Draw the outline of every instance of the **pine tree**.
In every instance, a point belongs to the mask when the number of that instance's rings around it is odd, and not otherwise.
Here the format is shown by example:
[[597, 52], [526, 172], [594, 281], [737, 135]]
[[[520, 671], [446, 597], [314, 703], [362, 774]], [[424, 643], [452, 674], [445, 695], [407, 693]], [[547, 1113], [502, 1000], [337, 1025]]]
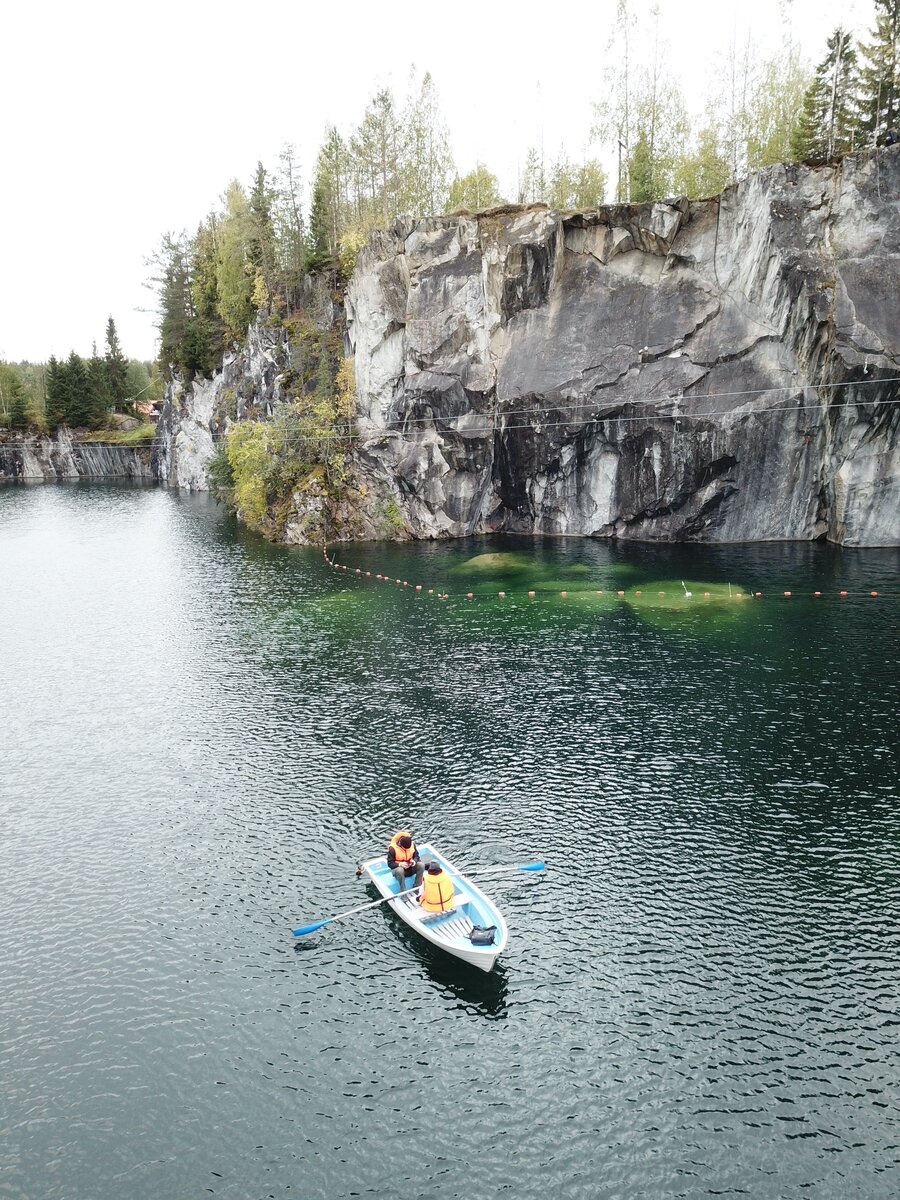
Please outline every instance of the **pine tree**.
[[109, 394], [113, 407], [122, 408], [127, 397], [127, 360], [122, 352], [113, 318], [109, 316], [106, 328], [106, 349], [105, 360], [108, 379]]
[[205, 223], [199, 227], [193, 242], [190, 275], [190, 286], [193, 303], [193, 312], [186, 320], [183, 344], [185, 348], [182, 365], [189, 372], [211, 375], [221, 358], [225, 343], [224, 326], [219, 314], [217, 274], [218, 254], [218, 221], [212, 213]]
[[[109, 412], [113, 405], [113, 394], [110, 380], [109, 359], [105, 360], [98, 355], [95, 343], [92, 349], [92, 355], [87, 365], [87, 370], [90, 387], [90, 414], [88, 423], [95, 428], [99, 428], [106, 424]], [[115, 330], [113, 325], [113, 338], [116, 345]], [[125, 368], [127, 374], [127, 362]]]
[[816, 69], [814, 77], [804, 95], [802, 113], [792, 139], [791, 147], [794, 157], [805, 161], [824, 162], [850, 152], [858, 147], [860, 134], [860, 120], [856, 98], [856, 53], [849, 34], [838, 27], [827, 41], [828, 53]]
[[9, 424], [12, 429], [25, 429], [29, 423], [28, 418], [25, 390], [21, 382], [14, 373], [11, 373], [8, 402], [9, 408]]
[[865, 63], [861, 72], [860, 104], [863, 116], [862, 125], [870, 144], [880, 143], [889, 129], [897, 129], [900, 122], [900, 0], [874, 0], [876, 9], [876, 23], [871, 43], [861, 46]]
[[313, 194], [310, 222], [309, 266], [313, 270], [319, 270], [330, 264], [333, 260], [335, 248], [331, 242], [332, 222], [325, 186], [322, 180], [317, 179]]
[[188, 324], [194, 315], [190, 268], [190, 245], [185, 235], [165, 234], [159, 251], [150, 263], [159, 272], [150, 279], [158, 291], [160, 344], [159, 362], [164, 372], [171, 367], [178, 371], [184, 370], [182, 349]]
[[91, 385], [87, 367], [83, 359], [73, 350], [62, 370], [64, 385], [64, 422], [71, 427], [93, 427], [96, 412], [93, 401]]
[[272, 217], [272, 212], [275, 194], [268, 182], [267, 174], [262, 162], [258, 163], [253, 185], [249, 198], [250, 226], [247, 248], [247, 262], [257, 277], [261, 277], [267, 306], [271, 309], [275, 285], [275, 234]]
[[45, 381], [45, 416], [48, 429], [55, 430], [65, 417], [65, 407], [63, 391], [62, 366], [52, 354], [47, 365]]
[[630, 199], [634, 202], [645, 202], [658, 198], [659, 194], [656, 187], [653, 157], [648, 139], [644, 131], [640, 129], [628, 163], [628, 174], [631, 192]]

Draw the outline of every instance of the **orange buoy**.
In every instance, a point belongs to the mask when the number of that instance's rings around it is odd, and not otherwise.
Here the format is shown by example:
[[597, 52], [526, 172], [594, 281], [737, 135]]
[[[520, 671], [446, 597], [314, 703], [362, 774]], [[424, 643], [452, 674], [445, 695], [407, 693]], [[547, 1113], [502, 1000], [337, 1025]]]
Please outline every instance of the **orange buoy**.
[[659, 591], [658, 594], [658, 596], [664, 596], [665, 594], [665, 592], [663, 591]]
[[842, 591], [839, 593], [841, 597], [845, 597], [849, 594], [848, 593], [847, 591]]
[[433, 588], [428, 588], [430, 589], [427, 589], [429, 595], [433, 594], [434, 590]]
[[870, 596], [875, 597], [879, 596], [877, 591], [870, 591]]
[[568, 595], [568, 591], [564, 590], [560, 592], [561, 597], [567, 597]]
[[505, 598], [506, 594], [505, 591], [499, 591], [498, 593], [498, 597], [501, 598]]
[[791, 591], [784, 591], [783, 595], [786, 597], [791, 597], [792, 593]]
[[704, 597], [710, 597], [711, 594], [707, 591], [703, 593]]
[[755, 594], [756, 598], [761, 598], [762, 594], [761, 592], [756, 592]]
[[743, 598], [743, 594], [739, 592], [737, 593], [736, 594], [736, 598], [739, 599], [739, 600]]
[[402, 581], [399, 578], [395, 581], [397, 585], [401, 585]]
[[469, 591], [466, 595], [467, 600], [472, 600], [473, 598], [473, 593]]
[[531, 598], [535, 598], [536, 594], [534, 590], [530, 590], [529, 592], [528, 590], [528, 597]]
[[640, 596], [642, 595], [642, 591], [640, 590], [636, 590], [635, 593], [636, 596]]
[[403, 581], [403, 585], [404, 587], [408, 587], [408, 581]]
[[816, 597], [820, 597], [822, 593], [819, 591], [814, 591], [813, 595]]
[[626, 594], [625, 593], [624, 590], [618, 590], [617, 592], [617, 596], [622, 597]]
[[376, 579], [380, 580], [382, 579], [382, 575], [380, 574], [376, 574]]
[[371, 576], [371, 572], [370, 571], [366, 571], [365, 574], [366, 577], [370, 577]]
[[602, 595], [604, 594], [603, 590], [599, 590], [595, 592], [598, 595]]
[[415, 589], [418, 593], [422, 591], [422, 585], [415, 585]]

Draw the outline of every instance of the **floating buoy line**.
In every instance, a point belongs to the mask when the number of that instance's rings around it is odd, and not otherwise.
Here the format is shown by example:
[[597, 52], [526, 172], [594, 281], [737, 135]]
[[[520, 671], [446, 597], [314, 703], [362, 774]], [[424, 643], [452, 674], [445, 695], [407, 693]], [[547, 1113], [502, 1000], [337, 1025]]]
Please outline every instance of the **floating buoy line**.
[[[521, 593], [529, 599], [536, 599], [539, 594], [557, 596], [564, 599], [573, 596], [595, 595], [623, 599], [630, 595], [638, 598], [649, 597], [664, 598], [668, 595], [676, 598], [740, 602], [773, 597], [787, 599], [806, 597], [823, 598], [829, 596], [840, 599], [863, 598], [888, 598], [894, 593], [884, 593], [877, 590], [842, 590], [827, 593], [817, 590], [811, 592], [788, 590], [766, 592], [734, 589], [728, 584], [728, 595], [690, 591], [682, 579], [682, 592], [641, 588], [625, 589], [563, 589], [534, 587]], [[409, 581], [384, 572], [377, 572], [337, 561], [336, 556], [329, 557], [327, 545], [323, 543], [322, 552], [325, 563], [335, 571], [347, 572], [354, 576], [407, 590], [418, 596], [424, 596], [443, 601], [450, 599], [451, 592]], [[503, 589], [496, 592], [477, 592], [471, 591], [453, 593], [454, 598], [468, 601], [510, 598], [511, 594]]]

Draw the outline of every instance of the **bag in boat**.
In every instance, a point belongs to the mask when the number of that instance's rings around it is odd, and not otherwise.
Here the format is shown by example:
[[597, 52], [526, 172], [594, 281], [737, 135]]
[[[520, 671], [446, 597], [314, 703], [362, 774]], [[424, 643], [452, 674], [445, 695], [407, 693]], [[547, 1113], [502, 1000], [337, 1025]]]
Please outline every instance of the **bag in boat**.
[[474, 926], [468, 935], [469, 939], [473, 945], [489, 945], [493, 944], [496, 931], [496, 926], [486, 927]]

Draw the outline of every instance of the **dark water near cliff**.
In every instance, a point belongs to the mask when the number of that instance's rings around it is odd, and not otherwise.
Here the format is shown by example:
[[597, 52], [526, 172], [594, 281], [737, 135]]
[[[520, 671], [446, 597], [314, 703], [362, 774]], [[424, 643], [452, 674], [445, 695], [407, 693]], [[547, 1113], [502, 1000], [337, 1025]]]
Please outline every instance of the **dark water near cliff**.
[[[160, 492], [78, 486], [0, 492], [0, 640], [2, 647], [0, 818], [0, 1197], [17, 1200], [390, 1196], [749, 1197], [892, 1197], [900, 1194], [900, 928], [900, 816], [897, 805], [897, 554], [809, 547], [627, 548], [561, 541], [341, 548], [342, 561], [483, 598], [439, 600], [329, 571], [317, 553], [270, 547], [239, 530], [213, 507]], [[492, 887], [511, 925], [510, 953], [491, 977], [440, 959], [378, 911], [293, 944], [290, 926], [363, 902], [353, 865], [405, 822], [469, 865], [547, 858], [546, 877], [514, 876]], [[609, 602], [590, 593], [681, 580], [764, 591], [763, 601], [707, 607]], [[783, 589], [827, 595], [775, 599]]]

